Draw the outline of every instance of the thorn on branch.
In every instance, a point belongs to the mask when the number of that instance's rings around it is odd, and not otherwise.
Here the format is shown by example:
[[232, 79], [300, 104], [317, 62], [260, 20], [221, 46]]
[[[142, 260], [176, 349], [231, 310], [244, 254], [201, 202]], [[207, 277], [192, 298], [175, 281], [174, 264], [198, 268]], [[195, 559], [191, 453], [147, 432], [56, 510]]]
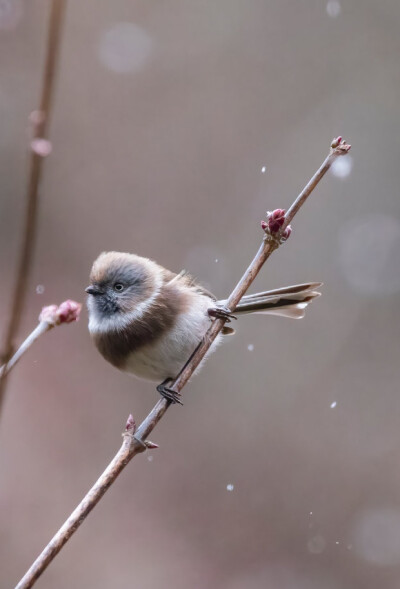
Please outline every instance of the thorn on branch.
[[155, 449], [159, 448], [159, 445], [149, 440], [145, 440], [144, 445], [149, 449]]
[[82, 305], [72, 300], [66, 300], [58, 306], [56, 305], [50, 305], [43, 308], [39, 317], [39, 322], [45, 322], [52, 326], [78, 321], [80, 314]]

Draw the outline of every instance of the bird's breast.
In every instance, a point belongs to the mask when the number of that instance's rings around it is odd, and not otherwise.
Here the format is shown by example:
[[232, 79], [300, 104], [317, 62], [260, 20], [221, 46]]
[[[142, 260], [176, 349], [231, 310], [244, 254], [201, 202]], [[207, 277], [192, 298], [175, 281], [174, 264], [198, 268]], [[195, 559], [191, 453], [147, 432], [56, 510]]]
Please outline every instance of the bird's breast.
[[188, 290], [183, 291], [174, 287], [165, 288], [157, 301], [140, 316], [119, 316], [118, 323], [111, 322], [105, 323], [91, 320], [89, 327], [95, 343], [102, 356], [117, 368], [134, 374], [139, 377], [159, 381], [175, 377], [201, 341], [211, 322], [207, 312], [212, 303], [210, 297]]
[[128, 356], [122, 369], [132, 373], [140, 377], [161, 382], [167, 378], [174, 378], [179, 372], [196, 348], [210, 325], [211, 321], [207, 313], [211, 303], [210, 298], [196, 294], [187, 306], [186, 310], [180, 313], [172, 327], [164, 332], [158, 339], [132, 351]]

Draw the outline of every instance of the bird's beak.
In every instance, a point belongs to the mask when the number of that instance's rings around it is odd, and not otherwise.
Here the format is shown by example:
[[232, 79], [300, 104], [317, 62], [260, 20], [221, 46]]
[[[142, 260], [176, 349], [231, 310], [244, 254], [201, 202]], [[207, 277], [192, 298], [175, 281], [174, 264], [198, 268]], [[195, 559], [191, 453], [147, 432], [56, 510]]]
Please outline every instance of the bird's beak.
[[98, 286], [94, 285], [89, 285], [85, 290], [85, 292], [91, 295], [98, 295], [103, 294], [103, 292]]

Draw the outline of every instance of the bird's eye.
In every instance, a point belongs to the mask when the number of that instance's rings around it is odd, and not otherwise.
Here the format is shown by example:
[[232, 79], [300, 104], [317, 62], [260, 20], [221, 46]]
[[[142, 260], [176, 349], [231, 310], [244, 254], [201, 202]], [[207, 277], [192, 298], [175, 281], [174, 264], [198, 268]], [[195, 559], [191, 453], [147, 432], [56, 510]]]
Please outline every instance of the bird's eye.
[[121, 283], [115, 283], [113, 287], [115, 291], [119, 292], [123, 291], [124, 287], [125, 286]]

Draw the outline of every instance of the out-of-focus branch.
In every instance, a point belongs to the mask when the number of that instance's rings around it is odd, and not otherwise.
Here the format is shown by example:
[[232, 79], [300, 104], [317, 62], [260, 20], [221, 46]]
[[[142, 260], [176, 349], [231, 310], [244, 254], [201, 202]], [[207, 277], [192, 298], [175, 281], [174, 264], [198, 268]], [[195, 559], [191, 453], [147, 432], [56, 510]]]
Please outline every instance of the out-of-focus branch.
[[[124, 433], [122, 446], [106, 469], [81, 502], [45, 548], [18, 584], [16, 589], [30, 589], [72, 535], [78, 528], [133, 457], [149, 448], [158, 446], [146, 439], [163, 416], [172, 402], [163, 399], [159, 400], [155, 406], [136, 431], [133, 417], [129, 416]], [[286, 215], [284, 210], [278, 209], [271, 213], [267, 213], [267, 221], [262, 221], [265, 237], [256, 255], [227, 301], [227, 309], [234, 311], [240, 300], [256, 277], [265, 262], [274, 250], [289, 237], [291, 230], [288, 225], [319, 181], [337, 157], [348, 152], [350, 146], [339, 137], [332, 142], [330, 153], [320, 168], [294, 202]], [[170, 388], [179, 393], [197, 368], [225, 323], [225, 319], [216, 318], [203, 339]]]
[[[19, 257], [15, 285], [13, 290], [11, 307], [9, 315], [9, 322], [6, 330], [1, 361], [7, 365], [14, 352], [14, 341], [18, 331], [23, 311], [27, 288], [33, 256], [36, 231], [38, 208], [38, 190], [41, 178], [43, 158], [51, 152], [51, 143], [46, 139], [49, 123], [54, 91], [54, 84], [59, 55], [60, 39], [66, 0], [52, 0], [49, 25], [45, 67], [43, 76], [41, 96], [39, 110], [31, 114], [30, 121], [33, 127], [33, 136], [30, 146], [30, 165], [26, 201], [25, 217], [22, 242]], [[7, 371], [3, 371], [0, 375], [0, 413], [5, 392]]]
[[36, 327], [24, 341], [8, 362], [8, 363], [0, 367], [0, 376], [8, 375], [20, 359], [39, 337], [57, 325], [78, 321], [81, 309], [81, 304], [71, 300], [67, 300], [59, 305], [51, 305], [43, 308], [39, 318], [39, 322]]

